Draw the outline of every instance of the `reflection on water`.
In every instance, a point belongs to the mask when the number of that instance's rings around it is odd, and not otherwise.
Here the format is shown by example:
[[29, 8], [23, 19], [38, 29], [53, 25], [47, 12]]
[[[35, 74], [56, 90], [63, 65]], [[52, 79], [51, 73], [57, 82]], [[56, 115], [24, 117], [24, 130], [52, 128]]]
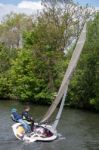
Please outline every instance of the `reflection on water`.
[[[67, 109], [65, 108], [63, 112], [62, 117], [59, 124], [58, 129], [58, 130], [63, 137], [62, 137], [55, 141], [47, 143], [37, 142], [29, 144], [22, 142], [17, 140], [13, 134], [11, 127], [11, 126], [13, 123], [11, 119], [10, 118], [10, 112], [11, 108], [16, 107], [19, 111], [21, 114], [21, 110], [22, 112], [24, 106], [21, 104], [17, 102], [9, 101], [11, 102], [0, 101], [0, 150], [28, 150], [26, 149], [31, 150], [99, 150], [99, 114], [95, 114], [90, 112], [84, 112], [79, 110]], [[38, 106], [32, 105], [31, 108], [31, 113], [35, 119], [35, 120], [39, 120], [47, 109], [47, 107], [43, 106]]]

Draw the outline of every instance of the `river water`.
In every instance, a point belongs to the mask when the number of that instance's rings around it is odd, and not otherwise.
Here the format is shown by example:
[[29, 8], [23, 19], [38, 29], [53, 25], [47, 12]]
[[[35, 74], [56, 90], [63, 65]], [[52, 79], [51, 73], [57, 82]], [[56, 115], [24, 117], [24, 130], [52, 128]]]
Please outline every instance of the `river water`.
[[[37, 142], [29, 144], [23, 142], [16, 139], [12, 131], [11, 124], [12, 126], [13, 122], [10, 117], [10, 111], [13, 107], [17, 108], [20, 114], [24, 106], [20, 103], [12, 101], [0, 101], [0, 150], [99, 150], [99, 114], [92, 113], [79, 110], [70, 109], [64, 108], [64, 110], [62, 114], [62, 117], [59, 123], [58, 127], [58, 131], [61, 135], [62, 133], [62, 138], [60, 138], [52, 142], [46, 143], [41, 142]], [[32, 105], [30, 114], [31, 113], [36, 121], [40, 119], [44, 113], [48, 109], [46, 106], [42, 106]]]

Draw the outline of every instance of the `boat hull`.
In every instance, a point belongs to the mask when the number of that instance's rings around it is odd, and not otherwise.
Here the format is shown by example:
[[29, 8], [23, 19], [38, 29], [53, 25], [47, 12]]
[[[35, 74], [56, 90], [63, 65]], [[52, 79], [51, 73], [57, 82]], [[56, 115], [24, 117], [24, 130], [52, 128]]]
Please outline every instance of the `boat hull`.
[[26, 134], [25, 131], [25, 130], [22, 125], [23, 124], [18, 123], [14, 123], [16, 124], [12, 125], [12, 127], [14, 134], [15, 135], [17, 139], [22, 140], [28, 142], [33, 142], [38, 141], [49, 142], [54, 140], [57, 139], [58, 135], [56, 129], [55, 131], [51, 125], [45, 125], [47, 124], [38, 125], [36, 122], [34, 125], [34, 131], [30, 133]]

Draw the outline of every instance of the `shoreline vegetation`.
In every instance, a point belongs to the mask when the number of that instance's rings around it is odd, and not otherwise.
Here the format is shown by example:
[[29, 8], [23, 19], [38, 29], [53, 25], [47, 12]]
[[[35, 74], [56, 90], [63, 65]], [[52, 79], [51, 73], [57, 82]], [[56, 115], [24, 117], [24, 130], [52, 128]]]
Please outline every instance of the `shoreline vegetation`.
[[48, 3], [43, 1], [44, 9], [43, 11], [39, 13], [36, 17], [32, 16], [27, 16], [23, 14], [14, 14], [12, 13], [5, 18], [0, 25], [0, 88], [0, 100], [16, 100], [24, 103], [28, 102], [36, 104], [49, 105], [52, 103], [60, 86], [65, 72], [72, 54], [77, 39], [84, 23], [91, 15], [91, 19], [87, 24], [87, 36], [85, 45], [82, 53], [77, 67], [69, 86], [68, 95], [66, 101], [66, 106], [76, 108], [91, 110], [99, 111], [99, 12], [91, 13], [86, 6], [86, 8], [79, 7], [79, 11], [77, 8], [79, 6], [72, 5], [68, 5], [68, 10], [66, 5], [64, 9], [53, 3]]
[[[24, 101], [13, 99], [2, 99], [1, 97], [0, 102], [8, 102], [9, 104], [9, 102], [13, 103], [17, 103], [16, 102], [20, 104], [24, 107], [24, 106], [29, 105], [30, 107], [33, 106], [41, 106], [48, 107], [49, 109], [50, 104], [46, 103], [47, 104], [43, 103], [44, 104], [36, 102], [35, 102], [28, 100], [29, 101]], [[90, 112], [94, 113], [99, 114], [99, 110], [92, 108], [94, 107], [84, 108], [81, 107], [81, 109], [79, 106], [75, 105], [76, 106], [65, 104], [64, 107], [64, 109], [71, 109], [75, 110], [73, 109], [80, 110], [83, 112], [83, 111], [86, 112]], [[57, 109], [61, 106], [59, 105], [58, 105]]]

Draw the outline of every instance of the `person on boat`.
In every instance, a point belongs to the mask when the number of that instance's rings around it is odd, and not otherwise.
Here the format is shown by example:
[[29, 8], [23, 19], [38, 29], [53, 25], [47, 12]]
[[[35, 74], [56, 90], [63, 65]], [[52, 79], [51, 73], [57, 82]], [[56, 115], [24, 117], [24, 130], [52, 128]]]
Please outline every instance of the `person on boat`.
[[22, 119], [27, 122], [27, 123], [31, 125], [31, 129], [33, 132], [34, 126], [34, 122], [33, 118], [29, 115], [30, 107], [28, 106], [27, 105], [22, 113]]
[[17, 112], [17, 109], [13, 108], [11, 111], [11, 117], [13, 121], [17, 122], [22, 124], [26, 131], [26, 132], [30, 132], [30, 126], [22, 119], [21, 114], [20, 116]]

